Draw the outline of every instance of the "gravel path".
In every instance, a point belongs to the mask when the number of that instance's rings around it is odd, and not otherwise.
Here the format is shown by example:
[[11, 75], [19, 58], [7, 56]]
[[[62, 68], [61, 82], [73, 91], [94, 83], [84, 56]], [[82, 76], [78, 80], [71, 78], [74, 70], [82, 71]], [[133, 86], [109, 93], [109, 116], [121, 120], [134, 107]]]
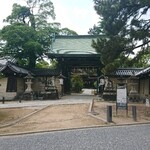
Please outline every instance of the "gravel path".
[[85, 103], [89, 103], [93, 100], [92, 99], [97, 97], [98, 96], [90, 95], [74, 94], [70, 95], [63, 96], [61, 99], [55, 100], [39, 100], [23, 101], [22, 99], [21, 103], [18, 101], [7, 101], [3, 104], [4, 103], [0, 103], [0, 108], [14, 108], [18, 107], [16, 108], [23, 107], [33, 107], [46, 106], [53, 105], [68, 104], [76, 104]]

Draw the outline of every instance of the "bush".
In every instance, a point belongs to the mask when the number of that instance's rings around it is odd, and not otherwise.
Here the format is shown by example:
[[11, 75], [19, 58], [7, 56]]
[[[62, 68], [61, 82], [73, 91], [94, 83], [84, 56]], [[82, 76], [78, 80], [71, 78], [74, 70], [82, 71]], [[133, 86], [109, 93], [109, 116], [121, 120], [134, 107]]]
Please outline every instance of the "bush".
[[82, 78], [78, 75], [73, 75], [71, 81], [71, 85], [73, 93], [74, 92], [80, 93], [82, 90], [83, 86], [83, 82]]

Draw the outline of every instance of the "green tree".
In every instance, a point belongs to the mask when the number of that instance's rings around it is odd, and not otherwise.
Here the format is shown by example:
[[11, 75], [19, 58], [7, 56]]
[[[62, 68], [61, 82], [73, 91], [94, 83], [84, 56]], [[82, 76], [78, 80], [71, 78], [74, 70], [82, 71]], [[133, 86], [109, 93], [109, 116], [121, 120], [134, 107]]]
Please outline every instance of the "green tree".
[[55, 59], [51, 59], [50, 62], [50, 68], [52, 69], [56, 69], [58, 65], [58, 61]]
[[1, 30], [1, 39], [6, 42], [2, 43], [4, 44], [2, 53], [4, 54], [2, 55], [11, 55], [18, 59], [18, 61], [22, 64], [23, 61], [28, 67], [33, 68], [35, 67], [35, 63], [37, 58], [41, 56], [42, 56], [43, 52], [42, 44], [39, 43], [38, 35], [36, 31], [33, 28], [23, 24], [18, 23], [14, 23], [16, 24], [9, 25], [5, 27]]
[[4, 55], [8, 54], [12, 55], [16, 58], [18, 58], [18, 60], [21, 64], [25, 63], [24, 64], [31, 68], [34, 68], [36, 63], [37, 58], [42, 57], [43, 54], [50, 49], [51, 39], [51, 30], [49, 30], [53, 28], [47, 29], [48, 25], [50, 24], [46, 21], [50, 18], [54, 19], [55, 17], [54, 8], [53, 3], [49, 0], [26, 0], [27, 6], [22, 6], [18, 4], [15, 3], [13, 6], [12, 13], [3, 21], [9, 22], [10, 24], [2, 29], [0, 36], [1, 36], [1, 43], [3, 44], [2, 48], [1, 48]]
[[41, 59], [37, 62], [36, 67], [37, 68], [45, 68], [56, 69], [58, 64], [58, 62], [54, 59], [50, 60], [49, 64], [48, 61], [43, 60], [45, 59]]
[[63, 28], [59, 31], [59, 35], [78, 35], [76, 32], [68, 28]]
[[[124, 66], [126, 61], [128, 61], [130, 56], [134, 54], [136, 56], [135, 57], [130, 65], [134, 66], [137, 61], [140, 61], [143, 55], [146, 55], [147, 53], [150, 41], [150, 18], [149, 20], [148, 15], [150, 8], [150, 1], [148, 0], [97, 0], [93, 0], [95, 5], [95, 9], [98, 15], [100, 15], [100, 20], [97, 26], [95, 24], [94, 27], [88, 32], [91, 34], [102, 35], [106, 35], [103, 39], [98, 37], [97, 41], [93, 41], [93, 46], [101, 56], [101, 60], [102, 62], [105, 66], [104, 70], [106, 71], [104, 72], [109, 72], [113, 69], [119, 66]], [[139, 53], [135, 53], [135, 52], [138, 48]]]
[[72, 35], [77, 33], [67, 28], [65, 29], [61, 29], [60, 27], [60, 23], [55, 23], [57, 22], [51, 23], [47, 21], [51, 18], [55, 19], [54, 7], [52, 2], [49, 0], [26, 0], [27, 5], [26, 6], [22, 6], [18, 4], [15, 3], [13, 6], [12, 12], [4, 21], [9, 23], [11, 24], [7, 26], [2, 29], [0, 33], [0, 47], [1, 55], [13, 55], [13, 57], [17, 58], [19, 63], [22, 65], [25, 65], [31, 68], [34, 68], [38, 60], [42, 60], [40, 58], [44, 56], [44, 54], [50, 50], [51, 50], [51, 45], [52, 37], [54, 34], [59, 35], [59, 34], [64, 35]]
[[26, 6], [22, 6], [16, 3], [14, 3], [11, 15], [10, 15], [3, 21], [9, 22], [10, 24], [18, 22], [21, 23], [27, 24], [35, 29], [41, 28], [47, 26], [48, 22], [46, 21], [51, 18], [54, 19], [55, 19], [54, 7], [52, 2], [50, 1], [52, 0], [26, 0]]
[[78, 75], [74, 75], [73, 77], [72, 75], [71, 81], [72, 91], [77, 92], [78, 93], [82, 91], [83, 86], [83, 82], [82, 78]]
[[144, 49], [138, 52], [137, 56], [130, 60], [130, 62], [128, 60], [129, 64], [131, 63], [132, 65], [133, 63], [134, 67], [148, 67], [150, 64], [150, 60], [149, 62], [150, 58], [150, 48], [145, 49], [144, 47]]
[[36, 68], [50, 68], [50, 65], [47, 61], [43, 60], [39, 60], [37, 64], [36, 63]]

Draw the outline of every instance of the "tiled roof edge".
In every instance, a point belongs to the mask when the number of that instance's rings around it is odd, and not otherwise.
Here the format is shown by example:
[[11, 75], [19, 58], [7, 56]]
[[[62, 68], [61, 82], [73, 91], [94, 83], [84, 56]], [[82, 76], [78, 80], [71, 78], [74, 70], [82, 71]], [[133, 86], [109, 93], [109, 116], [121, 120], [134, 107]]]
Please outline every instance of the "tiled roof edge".
[[105, 37], [105, 35], [73, 35], [69, 36], [65, 35], [56, 35], [55, 38], [58, 39], [58, 38], [61, 39], [59, 38], [68, 39], [73, 38], [71, 39], [76, 38], [92, 38]]

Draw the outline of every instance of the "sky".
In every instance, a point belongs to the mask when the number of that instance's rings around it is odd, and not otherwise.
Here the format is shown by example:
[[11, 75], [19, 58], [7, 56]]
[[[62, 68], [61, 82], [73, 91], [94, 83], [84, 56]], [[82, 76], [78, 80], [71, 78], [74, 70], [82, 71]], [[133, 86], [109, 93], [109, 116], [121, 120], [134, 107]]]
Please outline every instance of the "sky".
[[[53, 2], [55, 9], [56, 19], [52, 22], [57, 22], [61, 23], [61, 28], [67, 27], [68, 28], [75, 31], [80, 35], [84, 35], [88, 34], [89, 29], [93, 27], [94, 24], [97, 24], [98, 20], [99, 22], [99, 17], [94, 9], [94, 5], [93, 0], [50, 0]], [[3, 23], [3, 19], [4, 19], [9, 15], [11, 14], [12, 7], [13, 3], [18, 2], [16, 3], [23, 4], [23, 0], [0, 0], [0, 28], [2, 28], [5, 24]]]

